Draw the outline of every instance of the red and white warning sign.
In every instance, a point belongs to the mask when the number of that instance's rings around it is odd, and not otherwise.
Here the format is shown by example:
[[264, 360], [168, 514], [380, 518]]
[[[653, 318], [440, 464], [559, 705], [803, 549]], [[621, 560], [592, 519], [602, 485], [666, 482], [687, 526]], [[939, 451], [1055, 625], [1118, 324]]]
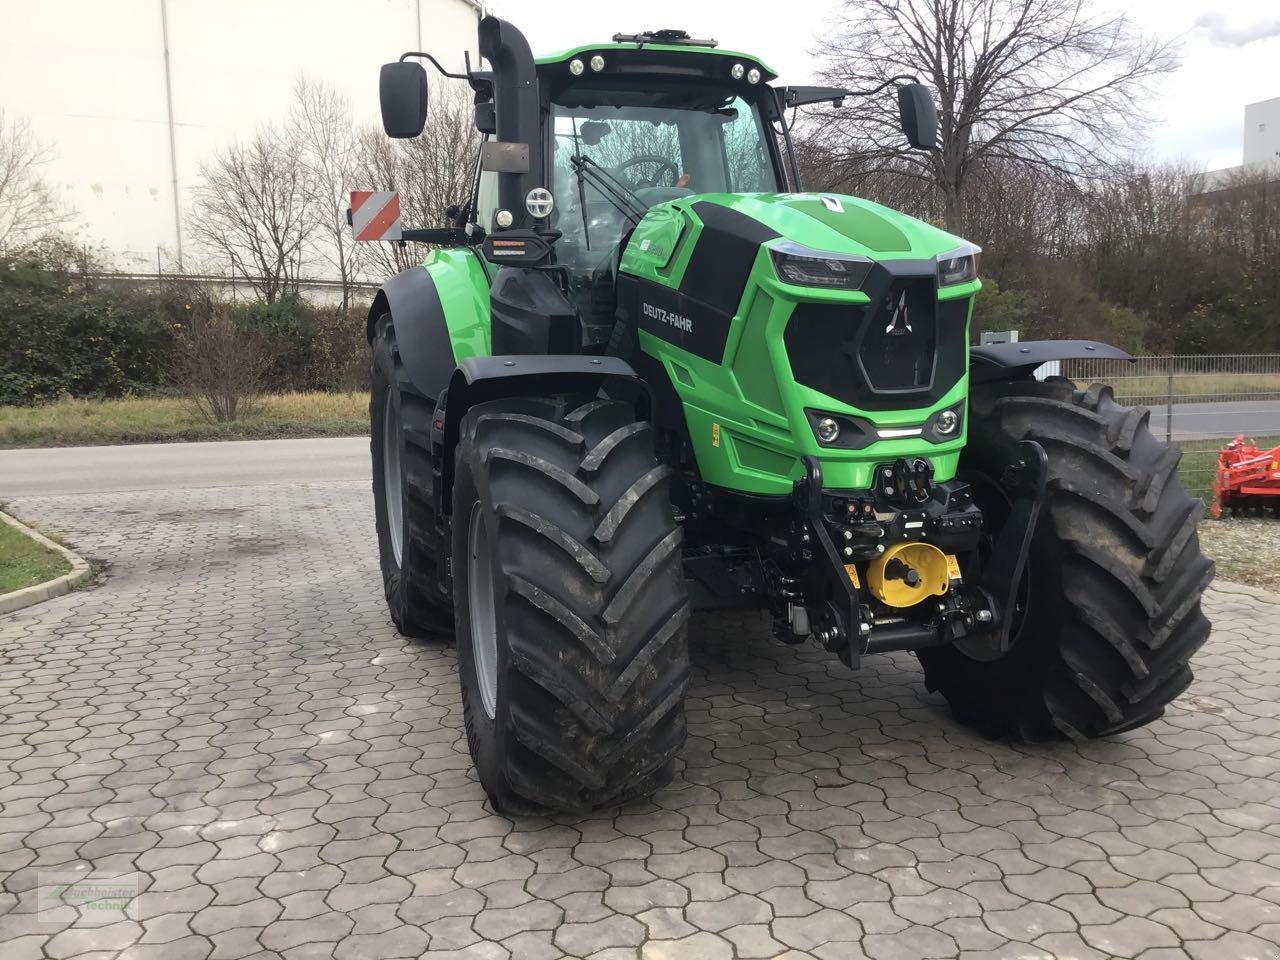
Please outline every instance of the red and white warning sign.
[[402, 240], [402, 233], [399, 192], [389, 191], [353, 191], [351, 195], [350, 219], [355, 241]]

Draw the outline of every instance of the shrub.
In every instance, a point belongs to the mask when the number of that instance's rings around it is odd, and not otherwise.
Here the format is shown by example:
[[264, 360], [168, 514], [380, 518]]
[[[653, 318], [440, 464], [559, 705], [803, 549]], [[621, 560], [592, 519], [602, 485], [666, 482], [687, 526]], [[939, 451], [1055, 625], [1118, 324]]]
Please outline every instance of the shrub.
[[110, 398], [157, 389], [164, 381], [165, 361], [172, 344], [172, 328], [154, 308], [128, 304], [112, 291], [81, 282], [72, 275], [28, 262], [0, 260], [0, 360], [0, 404], [35, 404], [67, 395], [91, 398]]
[[195, 407], [207, 420], [217, 423], [231, 422], [252, 413], [267, 385], [272, 358], [262, 335], [240, 323], [224, 305], [214, 305], [210, 310], [195, 312], [187, 326], [177, 337], [173, 360], [173, 378], [185, 390]]
[[307, 381], [309, 389], [353, 391], [368, 389], [370, 380], [369, 348], [365, 338], [365, 317], [357, 310], [346, 314], [338, 307], [322, 307], [315, 310], [316, 334]]
[[307, 390], [307, 371], [311, 364], [316, 331], [315, 318], [311, 306], [300, 297], [291, 294], [274, 302], [256, 301], [234, 307], [232, 317], [235, 323], [255, 336], [269, 354], [268, 380], [274, 389], [284, 391]]

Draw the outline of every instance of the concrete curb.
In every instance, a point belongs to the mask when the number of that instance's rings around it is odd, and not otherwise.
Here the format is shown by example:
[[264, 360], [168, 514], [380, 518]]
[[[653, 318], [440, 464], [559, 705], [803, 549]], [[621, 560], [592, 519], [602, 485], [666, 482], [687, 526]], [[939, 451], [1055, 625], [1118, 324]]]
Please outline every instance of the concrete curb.
[[67, 573], [49, 581], [0, 595], [0, 615], [7, 614], [68, 593], [91, 577], [92, 571], [87, 561], [68, 549], [54, 542], [5, 512], [0, 511], [0, 520], [17, 529], [37, 542], [62, 555], [71, 565], [72, 569]]

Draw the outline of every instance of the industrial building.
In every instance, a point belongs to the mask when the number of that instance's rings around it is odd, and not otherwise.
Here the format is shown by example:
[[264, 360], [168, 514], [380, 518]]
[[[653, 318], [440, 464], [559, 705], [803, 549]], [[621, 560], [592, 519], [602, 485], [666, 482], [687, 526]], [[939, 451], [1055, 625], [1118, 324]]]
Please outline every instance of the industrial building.
[[1280, 179], [1280, 97], [1245, 105], [1243, 136], [1242, 165], [1208, 172], [1204, 176], [1203, 188], [1196, 192], [1209, 193], [1229, 187], [1243, 175], [1254, 172], [1273, 171], [1276, 177]]
[[378, 67], [408, 49], [430, 50], [452, 69], [461, 69], [463, 49], [475, 59], [476, 25], [482, 5], [471, 0], [90, 0], [0, 3], [0, 107], [12, 118], [25, 118], [54, 157], [41, 173], [75, 215], [72, 232], [117, 270], [141, 273], [181, 271], [198, 267], [199, 257], [185, 228], [191, 188], [203, 163], [229, 142], [250, 137], [261, 124], [282, 119], [289, 109], [294, 83], [301, 75], [330, 84], [349, 99], [357, 123], [377, 123]]

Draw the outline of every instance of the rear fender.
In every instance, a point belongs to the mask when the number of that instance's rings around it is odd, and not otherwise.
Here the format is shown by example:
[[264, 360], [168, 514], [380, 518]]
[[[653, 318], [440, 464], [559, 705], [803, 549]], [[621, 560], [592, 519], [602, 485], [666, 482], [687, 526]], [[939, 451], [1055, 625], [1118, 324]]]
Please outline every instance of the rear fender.
[[1049, 340], [979, 345], [970, 349], [971, 364], [970, 371], [971, 382], [975, 384], [1006, 380], [1024, 379], [1043, 363], [1058, 360], [1084, 359], [1119, 360], [1135, 362], [1135, 358], [1124, 350], [1101, 342], [1085, 340]]
[[389, 312], [393, 319], [399, 356], [411, 384], [422, 396], [435, 400], [446, 390], [457, 364], [463, 359], [489, 353], [488, 281], [483, 269], [471, 251], [437, 250], [432, 253], [425, 264], [400, 273], [387, 280], [376, 294], [367, 319], [367, 337], [371, 342], [378, 320]]

